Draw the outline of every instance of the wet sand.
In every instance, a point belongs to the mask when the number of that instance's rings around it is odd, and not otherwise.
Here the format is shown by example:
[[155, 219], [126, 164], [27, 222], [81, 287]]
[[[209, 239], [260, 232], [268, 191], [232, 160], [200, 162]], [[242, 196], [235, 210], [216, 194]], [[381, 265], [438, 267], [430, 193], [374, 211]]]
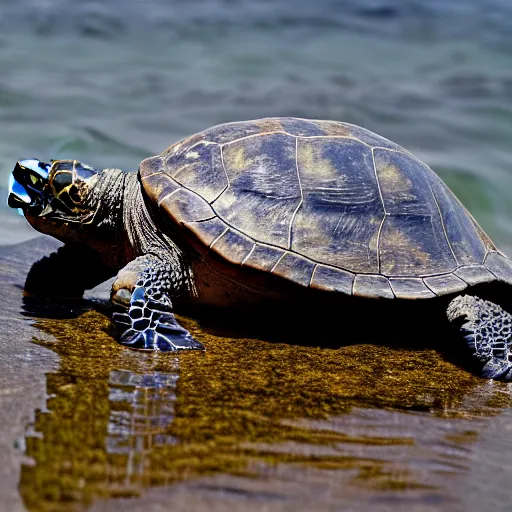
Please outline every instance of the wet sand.
[[509, 509], [512, 481], [512, 463], [507, 455], [512, 437], [511, 386], [480, 379], [446, 359], [434, 349], [390, 346], [373, 339], [332, 349], [260, 340], [240, 332], [226, 337], [204, 328], [198, 320], [180, 317], [183, 323], [208, 348], [205, 354], [153, 355], [130, 351], [116, 344], [110, 336], [105, 286], [88, 295], [89, 301], [49, 301], [23, 298], [22, 286], [31, 263], [58, 245], [43, 236], [35, 241], [0, 249], [0, 264], [4, 302], [0, 340], [0, 401], [1, 511], [92, 511], [235, 510], [254, 511], [347, 510], [468, 511]]

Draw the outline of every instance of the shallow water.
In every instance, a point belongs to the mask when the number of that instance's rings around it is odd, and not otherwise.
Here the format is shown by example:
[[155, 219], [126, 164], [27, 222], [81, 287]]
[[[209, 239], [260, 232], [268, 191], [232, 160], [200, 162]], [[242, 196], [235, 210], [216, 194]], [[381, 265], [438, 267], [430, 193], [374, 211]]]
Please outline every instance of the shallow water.
[[0, 510], [12, 511], [127, 510], [226, 510], [343, 510], [489, 510], [508, 510], [512, 469], [508, 455], [512, 433], [512, 385], [482, 380], [446, 360], [432, 348], [382, 346], [374, 339], [355, 345], [346, 344], [335, 350], [287, 343], [274, 343], [235, 332], [229, 337], [214, 334], [195, 319], [180, 318], [186, 327], [207, 346], [207, 352], [172, 356], [129, 351], [114, 342], [108, 331], [109, 323], [103, 301], [109, 287], [94, 290], [87, 301], [52, 302], [23, 298], [21, 285], [31, 262], [57, 245], [47, 238], [0, 250], [0, 270], [6, 303], [0, 336], [0, 422], [0, 455], [4, 461]]
[[[177, 358], [144, 356], [118, 347], [106, 332], [108, 318], [87, 304], [23, 302], [21, 289], [31, 261], [51, 250], [50, 241], [0, 249], [0, 273], [5, 287], [0, 336], [0, 476], [0, 511], [128, 510], [268, 510], [508, 510], [511, 500], [512, 466], [507, 456], [512, 438], [510, 385], [483, 381], [442, 358], [435, 350], [380, 346], [378, 340], [334, 350], [249, 339], [210, 334], [191, 318], [183, 321], [208, 347], [206, 355], [186, 354]], [[16, 160], [24, 157], [77, 158], [99, 167], [137, 168], [139, 161], [186, 135], [221, 122], [267, 116], [286, 115], [343, 120], [365, 126], [407, 147], [432, 166], [446, 181], [500, 247], [512, 256], [512, 149], [512, 6], [508, 0], [469, 1], [325, 0], [321, 2], [272, 0], [110, 1], [20, 0], [0, 5], [0, 245], [12, 244], [36, 235], [5, 203], [7, 178]]]

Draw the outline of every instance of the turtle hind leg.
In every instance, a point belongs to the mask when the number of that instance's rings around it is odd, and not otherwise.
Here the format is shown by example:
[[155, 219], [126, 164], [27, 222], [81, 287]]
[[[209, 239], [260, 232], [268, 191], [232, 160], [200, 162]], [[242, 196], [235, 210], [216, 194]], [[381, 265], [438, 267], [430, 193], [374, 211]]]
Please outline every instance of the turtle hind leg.
[[113, 319], [116, 325], [125, 329], [118, 342], [132, 349], [167, 352], [181, 350], [204, 350], [203, 345], [194, 339], [192, 335], [178, 323], [173, 313], [172, 303], [168, 295], [171, 291], [172, 283], [178, 283], [178, 279], [170, 275], [170, 271], [168, 265], [157, 257], [145, 256], [137, 258], [121, 270], [113, 286], [112, 297], [113, 302], [127, 306], [126, 312], [113, 314]]
[[507, 381], [512, 381], [512, 316], [498, 305], [474, 296], [463, 295], [457, 297], [451, 301], [447, 309], [447, 314], [449, 321], [455, 324], [461, 324], [460, 329], [472, 354], [480, 366], [483, 377]]

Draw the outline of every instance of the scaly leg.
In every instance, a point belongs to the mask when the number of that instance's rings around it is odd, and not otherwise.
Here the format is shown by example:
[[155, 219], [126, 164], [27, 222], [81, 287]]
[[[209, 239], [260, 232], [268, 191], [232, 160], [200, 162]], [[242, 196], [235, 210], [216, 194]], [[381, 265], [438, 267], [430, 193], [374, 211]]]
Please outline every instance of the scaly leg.
[[482, 377], [499, 380], [512, 381], [512, 316], [498, 305], [474, 296], [462, 295], [452, 300], [447, 309], [447, 315], [450, 323], [462, 318], [464, 322], [460, 328], [467, 342], [468, 347], [481, 366]]
[[128, 347], [141, 350], [172, 351], [191, 349], [204, 350], [203, 345], [194, 339], [188, 331], [179, 325], [174, 315], [170, 295], [179, 292], [183, 284], [183, 280], [179, 271], [173, 270], [168, 262], [153, 254], [149, 254], [136, 258], [120, 271], [112, 288], [112, 301], [128, 308], [126, 313], [114, 313], [113, 319], [116, 324], [126, 329], [121, 336], [119, 342]]

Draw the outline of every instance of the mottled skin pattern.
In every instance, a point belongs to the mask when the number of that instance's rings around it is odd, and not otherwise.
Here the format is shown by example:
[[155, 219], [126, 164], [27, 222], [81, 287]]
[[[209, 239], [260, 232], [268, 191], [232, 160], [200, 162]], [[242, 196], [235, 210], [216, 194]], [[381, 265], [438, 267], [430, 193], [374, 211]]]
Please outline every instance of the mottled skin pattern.
[[[380, 299], [431, 299], [453, 295], [481, 283], [512, 283], [512, 264], [496, 247], [437, 175], [403, 148], [365, 129], [344, 123], [286, 118], [272, 118], [217, 126], [168, 147], [162, 154], [142, 161], [138, 176], [111, 169], [99, 173], [75, 161], [55, 161], [51, 167], [36, 161], [19, 162], [12, 175], [10, 205], [21, 208], [32, 226], [73, 246], [85, 243], [99, 254], [103, 265], [118, 274], [112, 290], [112, 301], [128, 306], [127, 313], [117, 314], [113, 320], [125, 329], [120, 343], [136, 348], [161, 351], [203, 347], [177, 323], [172, 312], [172, 298], [186, 295], [201, 303], [224, 305], [263, 297], [286, 296], [285, 280], [305, 290]], [[511, 380], [509, 315], [495, 304], [466, 296], [452, 301], [447, 314], [451, 322], [467, 318], [462, 328], [485, 376]], [[254, 275], [273, 275], [270, 286], [258, 286], [258, 280], [248, 278]], [[487, 328], [487, 312], [493, 311], [493, 329]], [[99, 269], [91, 274], [104, 275]]]

